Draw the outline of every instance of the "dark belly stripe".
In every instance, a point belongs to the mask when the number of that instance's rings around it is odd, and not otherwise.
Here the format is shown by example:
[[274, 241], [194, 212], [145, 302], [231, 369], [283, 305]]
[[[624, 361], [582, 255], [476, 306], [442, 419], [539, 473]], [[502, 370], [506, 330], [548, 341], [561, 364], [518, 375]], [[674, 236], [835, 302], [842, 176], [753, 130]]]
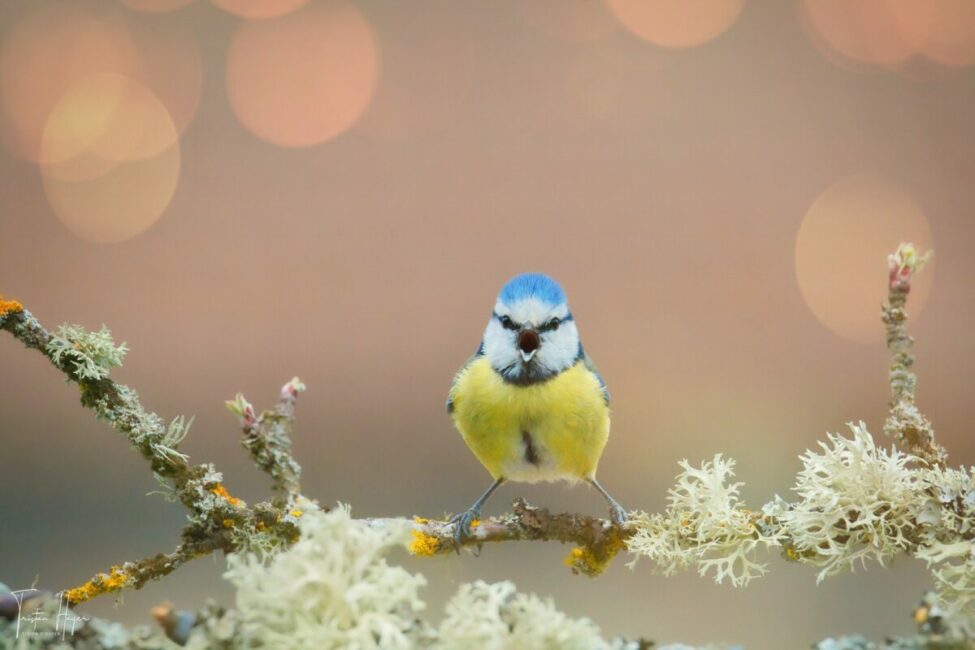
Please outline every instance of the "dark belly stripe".
[[522, 433], [523, 440], [525, 444], [525, 460], [530, 464], [538, 466], [541, 462], [530, 433], [524, 430]]

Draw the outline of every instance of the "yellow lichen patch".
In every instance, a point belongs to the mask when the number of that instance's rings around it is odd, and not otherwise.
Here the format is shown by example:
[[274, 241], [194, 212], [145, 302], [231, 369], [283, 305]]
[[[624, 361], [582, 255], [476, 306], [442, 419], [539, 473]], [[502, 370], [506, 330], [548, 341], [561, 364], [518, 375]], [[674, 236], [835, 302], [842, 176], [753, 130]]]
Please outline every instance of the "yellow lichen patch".
[[266, 528], [266, 524], [262, 521], [258, 521], [256, 525], [256, 529], [259, 531], [264, 531]]
[[792, 547], [790, 546], [785, 549], [786, 558], [792, 561], [795, 561], [799, 559], [799, 555], [797, 551]]
[[409, 552], [414, 555], [421, 556], [431, 556], [435, 555], [439, 548], [440, 544], [440, 540], [433, 536], [427, 534], [420, 530], [413, 530], [411, 533], [413, 538], [409, 546]]
[[295, 509], [290, 511], [291, 516], [296, 517], [294, 518], [299, 518], [303, 515], [303, 511], [299, 509]]
[[414, 522], [418, 524], [425, 524], [429, 523], [429, 519], [424, 517], [416, 516], [416, 514], [413, 518]]
[[218, 483], [215, 487], [209, 490], [214, 494], [222, 498], [232, 505], [235, 506], [240, 506], [244, 504], [242, 500], [231, 495], [228, 492], [222, 484]]
[[564, 562], [567, 566], [572, 567], [582, 558], [584, 550], [580, 547], [576, 547], [571, 549], [570, 553], [564, 558]]
[[222, 520], [222, 523], [223, 527], [228, 528], [232, 528], [235, 526], [235, 522], [233, 519], [227, 518]]
[[477, 519], [473, 519], [470, 523], [470, 528], [475, 528], [481, 525], [481, 521]]
[[23, 311], [23, 307], [21, 303], [15, 300], [5, 300], [1, 294], [0, 297], [0, 318], [10, 313]]
[[574, 574], [581, 573], [591, 577], [599, 576], [612, 560], [625, 546], [625, 540], [617, 533], [607, 540], [594, 546], [574, 547], [564, 559], [565, 564], [571, 568]]
[[64, 596], [69, 604], [74, 605], [90, 600], [95, 597], [105, 593], [118, 591], [127, 586], [130, 578], [124, 571], [116, 566], [112, 566], [109, 574], [101, 573], [97, 575], [91, 580], [75, 588], [69, 589], [64, 592]]
[[928, 620], [929, 610], [927, 606], [922, 605], [915, 610], [914, 617], [915, 622], [919, 625], [924, 624]]

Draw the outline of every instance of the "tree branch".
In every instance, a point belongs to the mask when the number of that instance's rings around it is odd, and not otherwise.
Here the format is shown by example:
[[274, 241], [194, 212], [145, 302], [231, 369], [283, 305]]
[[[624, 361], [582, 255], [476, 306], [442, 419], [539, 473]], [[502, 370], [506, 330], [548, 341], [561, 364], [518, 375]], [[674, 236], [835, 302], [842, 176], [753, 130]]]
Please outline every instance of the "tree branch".
[[[190, 512], [190, 522], [182, 532], [183, 541], [174, 552], [122, 564], [67, 592], [73, 604], [103, 593], [142, 586], [148, 580], [162, 577], [191, 559], [218, 550], [230, 553], [241, 550], [273, 551], [291, 545], [299, 535], [297, 523], [301, 516], [300, 467], [292, 457], [291, 437], [294, 427], [296, 398], [305, 386], [296, 378], [284, 385], [276, 407], [257, 416], [252, 405], [240, 394], [226, 406], [241, 418], [244, 445], [257, 465], [271, 477], [274, 500], [251, 507], [229, 494], [212, 464], [191, 465], [177, 447], [188, 427], [179, 417], [167, 427], [160, 417], [143, 409], [134, 390], [108, 379], [109, 368], [118, 364], [126, 348], [114, 345], [106, 329], [92, 334], [75, 327], [63, 327], [52, 334], [16, 301], [0, 301], [0, 327], [32, 349], [38, 350], [82, 390], [82, 403], [121, 432], [149, 463], [155, 475]], [[552, 513], [517, 499], [511, 513], [475, 522], [471, 536], [455, 542], [455, 523], [416, 517], [410, 524], [413, 538], [409, 549], [416, 555], [429, 556], [505, 541], [557, 541], [576, 545], [565, 559], [575, 573], [598, 575], [629, 541], [632, 547], [638, 527], [632, 522], [623, 528], [600, 518], [571, 513]], [[710, 524], [695, 512], [676, 513], [677, 521], [669, 522], [660, 515], [640, 515], [638, 544], [653, 545], [655, 536], [676, 535], [677, 543], [708, 549], [722, 548], [732, 552], [731, 559], [701, 560], [702, 567], [715, 567], [720, 575], [733, 575], [733, 563], [750, 561], [735, 545], [745, 545], [751, 552], [759, 543], [782, 547], [787, 559], [818, 562], [820, 550], [816, 546], [797, 547], [781, 518], [795, 517], [794, 505], [774, 502], [758, 513], [736, 505], [736, 487], [728, 487], [722, 497], [729, 505], [726, 514], [737, 528], [701, 532]], [[903, 245], [890, 257], [889, 294], [883, 313], [892, 360], [890, 365], [891, 411], [884, 428], [903, 449], [929, 465], [944, 468], [947, 453], [935, 442], [933, 429], [914, 404], [916, 378], [911, 369], [913, 362], [912, 339], [907, 333], [904, 307], [914, 274], [925, 262], [910, 245]], [[731, 476], [732, 462], [717, 457], [696, 475]], [[902, 549], [918, 547], [923, 526], [917, 523], [905, 533]], [[370, 519], [367, 523], [378, 526], [400, 525], [404, 519]], [[691, 480], [671, 496], [685, 499], [694, 488]], [[855, 539], [857, 523], [853, 522], [845, 540]], [[660, 553], [655, 548], [644, 554]]]
[[[187, 456], [177, 450], [189, 427], [181, 417], [168, 425], [156, 414], [144, 409], [135, 390], [107, 378], [111, 366], [119, 364], [126, 347], [115, 346], [105, 328], [97, 333], [88, 333], [76, 326], [65, 326], [53, 333], [45, 329], [35, 317], [18, 302], [0, 299], [0, 326], [31, 349], [41, 352], [59, 370], [80, 387], [82, 405], [94, 411], [96, 417], [106, 420], [142, 455], [165, 490], [167, 498], [180, 501], [189, 511], [189, 523], [182, 532], [182, 542], [174, 552], [118, 565], [75, 588], [64, 590], [69, 603], [76, 604], [102, 594], [129, 588], [141, 588], [147, 581], [165, 576], [185, 562], [217, 550], [232, 552], [242, 546], [264, 550], [290, 544], [298, 536], [297, 521], [301, 513], [282, 504], [261, 503], [251, 507], [228, 492], [222, 483], [222, 476], [212, 464], [189, 465]], [[287, 454], [294, 406], [300, 382], [292, 381], [285, 385], [288, 392], [271, 413], [263, 414], [255, 435], [278, 463], [274, 467], [277, 482], [285, 492], [297, 491], [300, 468]]]

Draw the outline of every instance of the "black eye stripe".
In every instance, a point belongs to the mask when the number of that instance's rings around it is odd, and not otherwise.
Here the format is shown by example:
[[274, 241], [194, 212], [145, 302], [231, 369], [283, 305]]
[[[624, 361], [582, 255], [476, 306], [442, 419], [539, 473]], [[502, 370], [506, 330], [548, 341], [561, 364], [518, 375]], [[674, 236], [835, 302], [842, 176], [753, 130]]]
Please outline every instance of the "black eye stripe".
[[[560, 318], [556, 317], [551, 319], [535, 329], [540, 332], [545, 332], [557, 330], [563, 324], [574, 319], [570, 312], [564, 317]], [[514, 330], [518, 330], [522, 328], [521, 324], [514, 321], [507, 315], [499, 315], [496, 311], [492, 315], [505, 329]]]
[[508, 315], [501, 316], [494, 312], [494, 316], [500, 323], [505, 329], [514, 330], [520, 329], [520, 325], [511, 320], [511, 319]]
[[562, 321], [558, 318], [553, 318], [538, 328], [539, 332], [545, 332], [557, 330]]

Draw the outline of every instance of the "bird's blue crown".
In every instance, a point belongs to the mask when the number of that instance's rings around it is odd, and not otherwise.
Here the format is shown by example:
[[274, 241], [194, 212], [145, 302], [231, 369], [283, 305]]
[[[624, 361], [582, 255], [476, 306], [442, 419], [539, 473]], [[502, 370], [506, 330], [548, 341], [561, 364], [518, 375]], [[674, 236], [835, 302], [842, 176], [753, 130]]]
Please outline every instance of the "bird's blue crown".
[[541, 273], [524, 273], [513, 278], [502, 287], [498, 298], [503, 304], [511, 305], [528, 298], [536, 298], [553, 306], [561, 304], [566, 302], [565, 293], [559, 284], [551, 278]]

